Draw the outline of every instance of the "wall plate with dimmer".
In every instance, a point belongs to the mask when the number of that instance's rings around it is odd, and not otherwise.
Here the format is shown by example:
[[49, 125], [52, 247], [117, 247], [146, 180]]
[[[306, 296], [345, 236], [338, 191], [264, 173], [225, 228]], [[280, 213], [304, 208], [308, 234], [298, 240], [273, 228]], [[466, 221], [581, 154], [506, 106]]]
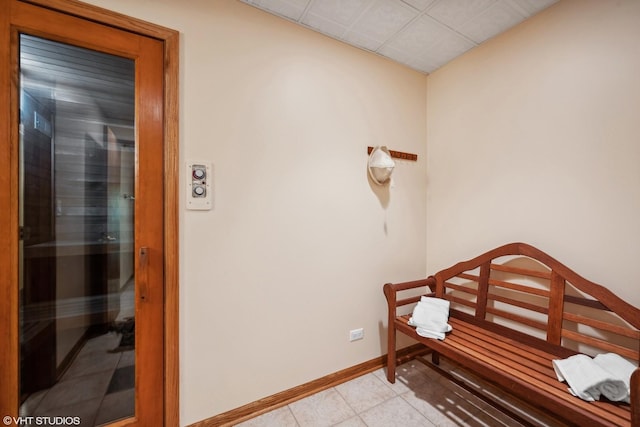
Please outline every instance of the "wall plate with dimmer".
[[186, 184], [187, 182], [186, 201], [187, 209], [194, 210], [208, 210], [212, 209], [212, 183], [213, 179], [212, 172], [212, 166], [210, 162], [200, 161], [188, 161], [186, 169]]

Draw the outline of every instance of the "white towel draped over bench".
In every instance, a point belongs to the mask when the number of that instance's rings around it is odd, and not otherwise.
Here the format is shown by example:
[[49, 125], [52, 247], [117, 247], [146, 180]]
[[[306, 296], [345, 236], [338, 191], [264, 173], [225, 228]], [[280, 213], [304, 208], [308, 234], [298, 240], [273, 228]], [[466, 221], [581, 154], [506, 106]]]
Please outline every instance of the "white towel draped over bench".
[[416, 333], [423, 337], [444, 340], [446, 332], [450, 332], [452, 329], [448, 323], [450, 302], [444, 299], [421, 296], [421, 299], [414, 308], [412, 316], [409, 321], [409, 325], [416, 327]]
[[581, 353], [562, 360], [553, 360], [553, 367], [559, 381], [566, 381], [569, 386], [569, 391], [584, 400], [589, 401], [599, 400], [601, 395], [612, 401], [618, 401], [629, 402], [630, 396], [630, 378], [636, 366], [615, 353], [598, 354], [594, 359]]

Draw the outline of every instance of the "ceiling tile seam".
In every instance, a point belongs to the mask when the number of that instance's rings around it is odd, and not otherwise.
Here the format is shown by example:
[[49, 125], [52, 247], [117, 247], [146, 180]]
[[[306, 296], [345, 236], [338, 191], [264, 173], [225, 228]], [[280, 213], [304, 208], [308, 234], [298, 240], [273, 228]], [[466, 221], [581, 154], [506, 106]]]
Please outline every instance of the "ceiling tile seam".
[[422, 12], [416, 7], [408, 3], [404, 0], [400, 0], [400, 2], [412, 9], [418, 13]]
[[[430, 10], [435, 8], [439, 1], [434, 1], [426, 8], [424, 12], [429, 18], [457, 34], [463, 38], [467, 41], [471, 43], [476, 47], [478, 46], [478, 43], [468, 37], [456, 29], [441, 21], [435, 17], [429, 14]], [[474, 20], [483, 15], [489, 10], [498, 4], [503, 0], [493, 0], [493, 2], [491, 3], [482, 10], [461, 23], [460, 26], [462, 28], [464, 27]], [[527, 17], [526, 13], [524, 16]]]
[[504, 0], [504, 2], [508, 4], [514, 9], [522, 16], [526, 19], [527, 19], [534, 15], [526, 10], [516, 2], [512, 0]]
[[[401, 6], [406, 6], [417, 14], [412, 18], [404, 25], [399, 29], [394, 32], [391, 36], [386, 38], [378, 48], [374, 50], [371, 50], [361, 46], [361, 48], [367, 51], [372, 52], [379, 53], [379, 50], [383, 48], [386, 44], [404, 30], [404, 29], [421, 16], [422, 12], [413, 7], [402, 0], [395, 3]], [[367, 11], [373, 7], [373, 5], [379, 0], [374, 0], [365, 10], [343, 35], [345, 41], [347, 35], [352, 31], [354, 31], [353, 28]]]
[[375, 51], [377, 53], [395, 39], [406, 29], [423, 16], [425, 15], [426, 11], [421, 11], [423, 12], [418, 11], [418, 14], [410, 20], [401, 28], [397, 31], [391, 36], [386, 39]]
[[300, 24], [302, 24], [303, 19], [306, 18], [307, 15], [313, 4], [315, 0], [312, 0], [308, 1], [306, 6], [302, 13], [296, 22]]
[[[360, 13], [346, 28], [341, 37], [341, 39], [346, 41], [346, 38], [349, 33], [353, 31], [354, 26], [358, 23], [367, 12], [372, 8], [374, 4], [376, 4], [377, 0], [375, 0], [371, 2], [370, 1], [369, 5], [364, 8], [363, 9]], [[370, 49], [365, 49], [368, 50]]]
[[[421, 74], [426, 75], [431, 73], [427, 71], [416, 67], [407, 62], [394, 59], [380, 52], [368, 49], [365, 47], [355, 45], [344, 39], [336, 38], [335, 36], [324, 33], [315, 28], [303, 23], [296, 23], [307, 29], [335, 41], [346, 44], [348, 47], [360, 50], [367, 53], [376, 55], [378, 57], [388, 61], [394, 62], [409, 68]], [[444, 64], [438, 64], [435, 69], [437, 69]], [[291, 22], [295, 22], [289, 19], [287, 19]], [[278, 15], [274, 16], [283, 17]]]
[[[306, 17], [308, 11], [316, 0], [311, 0], [300, 18], [295, 22], [313, 31], [320, 32], [325, 35], [344, 42], [348, 44], [352, 44], [347, 38], [350, 33], [359, 33], [353, 29], [360, 21], [365, 14], [376, 4], [378, 0], [375, 0], [369, 3], [347, 27], [327, 17], [322, 18], [344, 28], [345, 28], [340, 36], [328, 34], [303, 22], [304, 17]], [[411, 22], [419, 16], [421, 12], [400, 0], [400, 3], [409, 7], [413, 11], [417, 13], [418, 15], [410, 20], [407, 24], [397, 31], [394, 35], [401, 31]], [[358, 45], [357, 47], [368, 52], [378, 53], [378, 50], [390, 39], [388, 38], [375, 50], [369, 49], [363, 46]]]
[[428, 10], [437, 2], [432, 3], [425, 11], [421, 12], [404, 26], [396, 32], [390, 37], [386, 39], [383, 43], [375, 52], [378, 53], [382, 48], [387, 46], [387, 44], [392, 42], [396, 38], [408, 27], [415, 21], [419, 19], [424, 16], [428, 19], [434, 22], [457, 35], [473, 45], [473, 48], [477, 47], [479, 44], [465, 35], [461, 33], [455, 29], [440, 21], [434, 17], [428, 14]]
[[[376, 50], [371, 50], [361, 46], [355, 46], [344, 38], [340, 38], [326, 33], [301, 21], [302, 16], [297, 20], [268, 9], [259, 9], [274, 16], [302, 26], [307, 29], [314, 32], [346, 44], [351, 47], [367, 52], [372, 53], [382, 58], [399, 63], [415, 71], [428, 76], [430, 73], [424, 70], [411, 65], [407, 62], [395, 60], [378, 51], [380, 49], [404, 30], [410, 23], [419, 18], [426, 15], [426, 10], [421, 12], [386, 41]], [[427, 15], [427, 18], [448, 29], [456, 33], [457, 32], [429, 15]], [[306, 10], [310, 9], [311, 5], [316, 0], [311, 0], [308, 4]], [[470, 41], [475, 47], [477, 43]], [[255, 5], [251, 4], [251, 6], [256, 7]], [[438, 67], [442, 65], [443, 64], [439, 64]], [[330, 20], [328, 21], [335, 22]]]
[[274, 13], [268, 12], [275, 16], [288, 20], [290, 22], [295, 23], [315, 33], [331, 39], [332, 40], [337, 41], [346, 45], [350, 48], [357, 49], [367, 53], [372, 54], [387, 61], [390, 61], [399, 65], [404, 66], [424, 75], [429, 75], [429, 72], [413, 66], [405, 62], [399, 61], [389, 57], [379, 52], [371, 50], [361, 46], [357, 46], [344, 39], [336, 37], [320, 31], [319, 30], [304, 23], [295, 21], [282, 15]]
[[[376, 50], [371, 50], [361, 46], [355, 46], [358, 48], [368, 52], [372, 52], [387, 58], [387, 56], [381, 53], [380, 50], [397, 37], [410, 25], [421, 17], [426, 15], [428, 19], [429, 19], [459, 36], [476, 47], [479, 44], [464, 35], [430, 15], [428, 15], [428, 11], [439, 2], [435, 1], [429, 6], [424, 11], [420, 12], [406, 24], [383, 42]], [[316, 0], [310, 0], [301, 16], [297, 20], [270, 10], [263, 10], [273, 15], [303, 26], [311, 31], [318, 32], [328, 37], [329, 37], [354, 46], [345, 38], [349, 31], [344, 31], [341, 37], [337, 37], [334, 35], [323, 32], [318, 29], [307, 24], [302, 21], [306, 16]], [[325, 19], [336, 24], [336, 25], [343, 26], [330, 19], [324, 18]], [[372, 6], [370, 4], [367, 10]]]
[[[525, 10], [516, 2], [512, 0], [497, 0], [483, 10], [467, 20], [461, 24], [461, 28], [466, 26], [471, 23], [475, 20], [484, 16], [485, 16], [497, 7], [502, 6], [506, 6], [511, 9], [521, 17], [519, 23], [525, 20], [530, 18], [535, 15]], [[473, 42], [477, 45], [480, 43]], [[514, 26], [511, 24], [510, 28]]]
[[[478, 46], [478, 43], [471, 39], [470, 38], [454, 28], [448, 25], [434, 17], [425, 12], [425, 14], [428, 19], [430, 19], [435, 22], [442, 26], [448, 30], [454, 33], [462, 38], [472, 44], [476, 47]], [[469, 19], [468, 21], [465, 21], [464, 25], [465, 25], [473, 19]]]
[[[346, 43], [353, 47], [360, 48], [350, 44], [347, 40], [342, 37], [337, 37], [322, 31], [318, 28], [313, 27], [302, 21], [307, 16], [308, 12], [311, 8], [315, 0], [310, 0], [305, 7], [304, 11], [302, 13], [299, 18], [293, 18], [283, 14], [269, 9], [259, 7], [251, 2], [245, 4], [249, 5], [278, 18], [280, 18], [292, 23], [299, 25], [315, 33], [321, 34], [326, 37]], [[322, 18], [333, 23], [337, 25], [343, 26], [328, 18]], [[371, 50], [365, 49], [369, 52], [373, 52]]]
[[315, 15], [326, 21], [330, 22], [343, 29], [340, 35], [330, 34], [327, 33], [318, 28], [313, 27], [305, 23], [304, 20], [307, 16], [315, 1], [316, 0], [312, 0], [308, 2], [306, 7], [299, 19], [296, 22], [301, 25], [314, 31], [319, 32], [328, 36], [342, 41], [346, 41], [346, 37], [353, 27], [364, 14], [371, 8], [375, 1], [372, 2], [360, 12], [356, 18], [347, 26], [335, 21], [332, 19], [326, 16]]
[[501, 0], [495, 2], [484, 10], [474, 16], [462, 24], [461, 26], [465, 26], [477, 19], [482, 17], [486, 15], [490, 12], [497, 7], [502, 6], [506, 6], [510, 8], [519, 15], [522, 20], [526, 19], [531, 16], [527, 13], [525, 13], [520, 9], [513, 6], [516, 4], [508, 0]]
[[[501, 6], [503, 7], [505, 6], [509, 8], [518, 15], [520, 19], [519, 23], [529, 18], [533, 15], [527, 13], [523, 13], [521, 9], [513, 7], [516, 4], [508, 0], [500, 0], [493, 3], [493, 4], [463, 23], [460, 28], [465, 28], [476, 20], [481, 19], [488, 14], [494, 9]], [[494, 35], [478, 43], [472, 40], [475, 46], [474, 47], [496, 36], [498, 34], [494, 34]], [[503, 29], [498, 33], [503, 33], [504, 31]], [[509, 26], [513, 28], [513, 25]]]
[[[494, 9], [499, 6], [504, 8], [505, 7], [516, 13], [519, 17], [521, 22], [529, 18], [534, 15], [522, 11], [520, 8], [514, 7], [517, 5], [511, 1], [507, 0], [501, 0], [500, 2], [496, 2], [493, 6], [489, 8], [480, 14], [477, 15], [476, 18], [479, 17], [484, 16], [489, 13]], [[512, 25], [509, 27], [511, 28], [514, 26]]]
[[[502, 2], [502, 0], [492, 0], [489, 4], [482, 9], [477, 12], [464, 21], [460, 23], [460, 27], [464, 26], [478, 17], [482, 15], [487, 11], [494, 7], [498, 4]], [[424, 11], [433, 19], [440, 22], [437, 18], [429, 14], [429, 10], [433, 9], [437, 4], [446, 1], [444, 0], [435, 1]], [[445, 26], [447, 24], [441, 23]]]

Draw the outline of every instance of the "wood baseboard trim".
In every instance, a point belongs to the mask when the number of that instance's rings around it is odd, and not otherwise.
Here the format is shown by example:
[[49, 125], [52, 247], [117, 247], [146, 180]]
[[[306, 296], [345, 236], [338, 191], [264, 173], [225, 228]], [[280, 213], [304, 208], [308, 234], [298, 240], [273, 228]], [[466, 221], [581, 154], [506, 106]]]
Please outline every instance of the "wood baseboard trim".
[[[296, 401], [379, 369], [386, 366], [387, 355], [384, 355], [373, 359], [292, 388], [275, 394], [201, 421], [192, 424], [187, 427], [225, 427], [234, 425]], [[397, 351], [398, 363], [403, 363], [430, 352], [422, 344], [415, 344]]]

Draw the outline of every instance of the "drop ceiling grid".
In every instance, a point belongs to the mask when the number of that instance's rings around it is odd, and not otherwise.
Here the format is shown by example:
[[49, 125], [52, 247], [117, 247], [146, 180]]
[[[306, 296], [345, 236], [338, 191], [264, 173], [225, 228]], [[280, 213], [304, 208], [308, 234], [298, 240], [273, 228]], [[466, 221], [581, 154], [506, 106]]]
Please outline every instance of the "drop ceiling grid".
[[376, 53], [425, 73], [430, 73], [456, 57], [525, 20], [559, 0], [240, 0], [246, 3], [362, 49]]

